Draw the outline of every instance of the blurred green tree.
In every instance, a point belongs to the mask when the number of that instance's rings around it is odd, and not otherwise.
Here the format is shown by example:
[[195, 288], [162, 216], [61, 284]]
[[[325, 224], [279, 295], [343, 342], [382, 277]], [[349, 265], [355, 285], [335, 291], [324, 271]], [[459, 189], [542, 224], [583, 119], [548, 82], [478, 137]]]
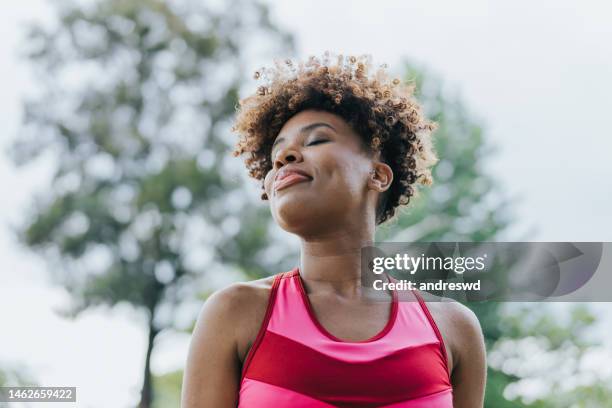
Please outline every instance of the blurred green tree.
[[[34, 386], [39, 386], [33, 380], [30, 370], [26, 367], [22, 365], [18, 365], [2, 363], [0, 366], [0, 387]], [[0, 401], [0, 408], [10, 408], [9, 403]]]
[[154, 398], [153, 408], [179, 407], [180, 405], [182, 381], [183, 381], [183, 370], [177, 370], [153, 377], [155, 397]]
[[503, 335], [491, 345], [488, 358], [491, 378], [487, 386], [492, 390], [488, 407], [571, 408], [609, 407], [612, 394], [609, 378], [605, 374], [601, 375], [592, 365], [594, 359], [609, 359], [609, 353], [593, 335], [596, 319], [591, 309], [585, 304], [545, 304], [513, 303], [501, 307], [498, 324]]
[[31, 373], [26, 368], [22, 366], [16, 367], [12, 365], [5, 365], [3, 364], [0, 368], [0, 387], [15, 386], [36, 386], [35, 382], [31, 379]]
[[[394, 221], [380, 227], [375, 238], [379, 242], [431, 242], [440, 241], [463, 242], [495, 242], [509, 239], [505, 234], [513, 221], [511, 209], [513, 200], [502, 193], [501, 187], [486, 171], [483, 165], [495, 155], [495, 149], [487, 142], [483, 128], [466, 109], [460, 98], [446, 90], [443, 81], [428, 70], [406, 60], [404, 64], [405, 79], [416, 83], [416, 97], [423, 105], [428, 117], [437, 122], [439, 127], [434, 136], [434, 144], [440, 160], [433, 170], [434, 184], [429, 188], [424, 188], [416, 199]], [[554, 367], [526, 370], [508, 370], [505, 363], [511, 358], [520, 365], [532, 358], [531, 350], [526, 350], [521, 343], [524, 339], [535, 339], [539, 341], [538, 353], [549, 356], [551, 361], [558, 363], [562, 361], [569, 367], [565, 375], [578, 375], [580, 359], [597, 344], [584, 341], [584, 334], [596, 321], [587, 308], [578, 307], [571, 309], [569, 321], [565, 322], [555, 317], [555, 311], [540, 304], [505, 304], [501, 302], [488, 301], [466, 303], [478, 316], [482, 327], [488, 354], [497, 356], [496, 364], [489, 364], [485, 400], [485, 408], [524, 407], [571, 407], [577, 395], [582, 395], [584, 406], [598, 406], [597, 401], [612, 390], [601, 382], [591, 382], [592, 386], [573, 389], [562, 388], [563, 379], [550, 375]], [[539, 377], [540, 398], [525, 402], [517, 385], [534, 380]], [[507, 356], [497, 350], [512, 343], [515, 355]], [[597, 390], [590, 405], [586, 390]], [[510, 238], [516, 241], [530, 241], [525, 235]], [[517, 392], [508, 393], [513, 387]]]
[[146, 312], [148, 333], [140, 407], [152, 407], [153, 392], [150, 362], [155, 340], [161, 330], [174, 326], [177, 310], [204, 289], [195, 283], [220, 275], [221, 266], [240, 270], [247, 276], [262, 275], [267, 268], [256, 255], [267, 242], [267, 210], [246, 205], [249, 201], [238, 172], [225, 154], [233, 143], [229, 130], [243, 74], [253, 55], [263, 56], [267, 53], [286, 55], [293, 49], [292, 37], [272, 26], [266, 6], [255, 1], [233, 0], [214, 5], [195, 1], [127, 0], [102, 0], [84, 4], [59, 2], [56, 27], [32, 26], [24, 54], [36, 71], [40, 92], [26, 100], [23, 130], [11, 153], [17, 164], [30, 164], [43, 153], [53, 155], [56, 165], [51, 187], [36, 198], [29, 223], [21, 230], [21, 241], [47, 257], [53, 267], [53, 276], [73, 294], [74, 304], [67, 314], [74, 316], [91, 306], [127, 303]]
[[[425, 69], [406, 60], [404, 71], [405, 80], [415, 82], [417, 99], [422, 103], [428, 117], [438, 123], [438, 129], [434, 135], [434, 145], [440, 159], [433, 171], [434, 184], [429, 188], [422, 189], [418, 197], [398, 216], [396, 221], [384, 226], [377, 231], [377, 241], [406, 242], [464, 241], [469, 242], [496, 242], [512, 221], [510, 209], [511, 201], [500, 194], [499, 188], [483, 167], [484, 163], [496, 150], [486, 142], [483, 129], [467, 112], [464, 104], [459, 98], [444, 91], [443, 82]], [[496, 341], [504, 336], [499, 323], [500, 302], [481, 302], [468, 304], [478, 316], [483, 329], [487, 350], [491, 350]], [[485, 407], [499, 407], [510, 406], [502, 394], [504, 390], [514, 379], [489, 368]]]
[[[409, 61], [404, 61], [403, 78], [416, 84], [416, 98], [421, 102], [428, 117], [438, 123], [438, 129], [434, 135], [434, 145], [440, 160], [433, 170], [434, 184], [429, 188], [422, 188], [418, 196], [391, 222], [378, 228], [376, 238], [377, 242], [411, 242], [460, 241], [475, 242], [496, 241], [511, 223], [510, 200], [502, 197], [494, 181], [483, 168], [484, 161], [496, 152], [493, 147], [486, 143], [482, 127], [466, 112], [465, 104], [457, 97], [445, 92], [442, 81], [426, 70]], [[488, 351], [503, 334], [499, 324], [499, 302], [484, 302], [469, 305], [477, 314], [482, 325]], [[502, 394], [505, 388], [513, 379], [489, 368], [485, 406], [490, 407], [504, 407], [508, 403]]]

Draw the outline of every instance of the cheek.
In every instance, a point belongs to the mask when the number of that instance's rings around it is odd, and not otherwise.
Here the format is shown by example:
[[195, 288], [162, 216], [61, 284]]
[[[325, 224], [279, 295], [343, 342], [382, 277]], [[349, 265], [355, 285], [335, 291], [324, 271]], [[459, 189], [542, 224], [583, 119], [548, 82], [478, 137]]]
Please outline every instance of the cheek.
[[273, 179], [272, 175], [272, 171], [269, 171], [266, 175], [264, 179], [264, 189], [270, 198], [271, 191], [271, 188]]
[[363, 176], [365, 163], [362, 158], [357, 156], [352, 152], [341, 153], [341, 152], [325, 163], [326, 180], [330, 183], [329, 187], [344, 194], [356, 195], [360, 195], [366, 185], [367, 181]]

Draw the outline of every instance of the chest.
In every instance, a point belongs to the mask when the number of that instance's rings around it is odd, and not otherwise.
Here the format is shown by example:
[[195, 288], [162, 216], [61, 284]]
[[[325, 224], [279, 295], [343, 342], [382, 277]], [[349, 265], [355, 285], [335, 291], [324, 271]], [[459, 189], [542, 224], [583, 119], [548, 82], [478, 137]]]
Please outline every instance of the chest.
[[279, 308], [274, 316], [246, 366], [240, 392], [240, 399], [246, 407], [254, 400], [262, 402], [262, 395], [270, 397], [264, 406], [356, 406], [371, 407], [387, 405], [400, 401], [413, 401], [421, 406], [446, 408], [452, 406], [450, 386], [438, 344], [433, 336], [427, 337], [420, 324], [424, 320], [408, 318], [415, 309], [404, 307], [398, 317], [397, 303], [379, 302], [364, 304], [338, 301], [328, 298], [310, 297], [308, 306], [290, 302], [291, 307]]
[[[335, 296], [300, 293], [296, 290], [289, 294], [291, 306], [289, 309], [299, 310], [308, 322], [314, 323], [314, 330], [325, 337], [342, 342], [361, 342], [377, 338], [393, 325], [393, 305], [390, 298], [362, 299], [357, 301]], [[239, 328], [238, 356], [240, 363], [244, 363], [260, 331], [268, 323], [264, 321], [267, 303], [262, 299], [261, 305], [255, 304], [250, 310], [249, 316]], [[450, 325], [435, 301], [430, 307], [431, 314], [436, 322], [443, 338], [448, 361], [448, 372], [451, 373], [453, 368], [453, 355], [451, 343], [452, 337], [449, 329]], [[417, 304], [400, 297], [399, 304]], [[294, 320], [294, 310], [288, 320]], [[410, 332], [405, 335], [410, 336]]]
[[312, 319], [323, 333], [331, 337], [351, 342], [357, 342], [371, 339], [383, 331], [388, 324], [391, 317], [391, 300], [383, 301], [359, 301], [334, 298], [330, 296], [309, 296], [307, 308]]
[[[370, 339], [383, 331], [390, 320], [390, 302], [379, 302], [375, 301], [363, 302], [350, 301], [339, 299], [333, 299], [328, 296], [310, 296], [306, 310], [310, 313], [310, 317], [322, 333], [328, 336], [350, 342], [359, 341]], [[242, 334], [238, 346], [238, 355], [240, 363], [244, 363], [249, 351], [256, 339], [265, 316], [265, 304], [253, 309], [253, 318], [246, 319], [249, 323], [240, 328]]]

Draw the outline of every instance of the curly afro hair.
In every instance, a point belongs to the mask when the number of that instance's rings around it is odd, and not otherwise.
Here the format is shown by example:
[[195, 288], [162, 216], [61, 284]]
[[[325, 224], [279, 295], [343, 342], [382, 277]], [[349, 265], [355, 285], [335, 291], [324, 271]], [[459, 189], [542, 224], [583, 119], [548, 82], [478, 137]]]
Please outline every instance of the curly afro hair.
[[[251, 177], [262, 181], [272, 168], [271, 147], [277, 135], [287, 120], [301, 111], [309, 109], [326, 111], [341, 116], [361, 138], [364, 145], [371, 153], [380, 152], [380, 158], [393, 169], [394, 179], [389, 189], [380, 198], [376, 212], [376, 225], [380, 224], [392, 218], [400, 205], [406, 205], [417, 192], [415, 184], [428, 185], [432, 184], [431, 167], [439, 161], [432, 145], [431, 135], [438, 125], [426, 119], [419, 104], [414, 98], [414, 83], [404, 84], [398, 78], [391, 79], [386, 71], [387, 65], [382, 63], [374, 73], [370, 55], [354, 56], [333, 55], [326, 51], [321, 59], [311, 55], [307, 61], [296, 64], [290, 59], [274, 62], [274, 68], [262, 68], [255, 72], [254, 79], [265, 79], [265, 84], [258, 87], [256, 93], [240, 100], [235, 123], [232, 130], [241, 136], [234, 149], [233, 156], [246, 155], [245, 163]], [[268, 199], [264, 192], [261, 199]]]

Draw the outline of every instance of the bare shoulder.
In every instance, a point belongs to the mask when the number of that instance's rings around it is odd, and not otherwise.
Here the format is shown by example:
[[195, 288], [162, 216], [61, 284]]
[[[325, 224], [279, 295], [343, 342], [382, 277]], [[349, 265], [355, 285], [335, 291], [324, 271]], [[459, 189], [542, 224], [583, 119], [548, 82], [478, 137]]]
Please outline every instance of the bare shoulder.
[[438, 296], [425, 292], [419, 292], [422, 296], [430, 312], [440, 331], [446, 346], [449, 359], [450, 370], [457, 366], [463, 354], [474, 348], [480, 349], [484, 347], [484, 342], [480, 323], [475, 313], [469, 308], [463, 304], [453, 299]]
[[268, 277], [256, 280], [244, 282], [235, 282], [225, 287], [214, 292], [208, 298], [206, 303], [210, 303], [222, 305], [233, 308], [240, 308], [246, 306], [251, 302], [257, 302], [257, 299], [269, 293], [272, 285], [273, 276]]
[[264, 278], [246, 282], [236, 282], [216, 291], [209, 296], [203, 306], [194, 330], [194, 336], [205, 324], [211, 329], [220, 333], [224, 333], [227, 337], [234, 339], [239, 360], [242, 361], [254, 339], [265, 316], [274, 276]]
[[200, 318], [207, 316], [229, 323], [237, 320], [248, 320], [253, 310], [262, 307], [266, 307], [272, 284], [273, 276], [246, 282], [236, 282], [214, 292], [207, 298], [200, 313]]
[[234, 283], [211, 294], [204, 303], [199, 314], [192, 336], [184, 373], [181, 399], [183, 407], [220, 406], [236, 406], [236, 399], [240, 376], [241, 358], [241, 348], [244, 344], [249, 326], [263, 307], [265, 311], [266, 294], [269, 290], [268, 278], [245, 283]]
[[449, 368], [453, 390], [453, 406], [458, 408], [469, 407], [484, 407], [484, 393], [487, 371], [485, 342], [482, 330], [476, 314], [468, 307], [452, 299], [436, 297], [425, 293], [423, 299], [427, 298], [426, 303], [443, 337], [449, 358]]
[[436, 296], [427, 292], [420, 292], [434, 318], [438, 317], [441, 319], [447, 320], [459, 328], [464, 329], [476, 329], [480, 330], [480, 324], [476, 315], [470, 308], [459, 302], [450, 298]]

